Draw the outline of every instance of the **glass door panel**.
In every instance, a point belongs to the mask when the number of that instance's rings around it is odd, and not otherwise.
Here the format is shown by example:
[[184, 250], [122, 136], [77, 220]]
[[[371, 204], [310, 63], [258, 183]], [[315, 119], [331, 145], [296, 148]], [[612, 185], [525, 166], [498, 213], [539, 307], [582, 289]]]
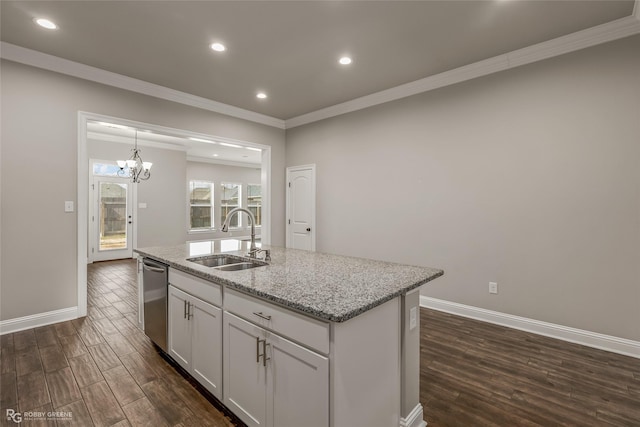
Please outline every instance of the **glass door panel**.
[[99, 242], [98, 251], [119, 250], [128, 248], [128, 214], [127, 200], [128, 184], [124, 183], [104, 182], [99, 182]]

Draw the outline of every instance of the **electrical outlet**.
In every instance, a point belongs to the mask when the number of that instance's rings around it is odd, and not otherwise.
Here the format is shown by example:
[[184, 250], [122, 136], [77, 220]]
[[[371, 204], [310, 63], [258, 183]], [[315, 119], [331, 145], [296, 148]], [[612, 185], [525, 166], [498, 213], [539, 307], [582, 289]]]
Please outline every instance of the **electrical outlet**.
[[417, 326], [417, 307], [412, 307], [410, 310], [410, 322], [409, 329], [412, 330]]
[[497, 294], [498, 292], [498, 284], [495, 282], [489, 282], [489, 293], [493, 294]]

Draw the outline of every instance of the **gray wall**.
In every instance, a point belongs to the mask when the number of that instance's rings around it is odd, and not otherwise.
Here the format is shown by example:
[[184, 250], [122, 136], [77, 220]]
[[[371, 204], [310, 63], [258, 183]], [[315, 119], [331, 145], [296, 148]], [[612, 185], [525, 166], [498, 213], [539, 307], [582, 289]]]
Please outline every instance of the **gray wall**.
[[[134, 219], [137, 223], [138, 230], [137, 243], [138, 248], [153, 246], [170, 245], [184, 243], [184, 230], [186, 226], [186, 219], [184, 214], [186, 195], [186, 179], [187, 161], [185, 152], [147, 147], [141, 147], [141, 155], [144, 160], [153, 162], [151, 179], [137, 184], [138, 203], [146, 203], [148, 208], [140, 209], [134, 208]], [[88, 159], [110, 160], [125, 159], [129, 157], [131, 147], [123, 144], [98, 142], [89, 140], [87, 146]]]
[[[634, 340], [640, 339], [640, 91], [640, 35], [300, 127], [287, 130], [286, 166], [317, 163], [317, 250], [443, 268], [446, 275], [423, 287], [423, 295]], [[488, 294], [488, 281], [498, 281], [499, 295]]]
[[[243, 206], [246, 207], [246, 188], [247, 184], [261, 184], [261, 168], [251, 168], [189, 161], [187, 164], [187, 182], [193, 180], [209, 181], [215, 183], [214, 192], [214, 207], [220, 206], [220, 192], [218, 189], [221, 182], [240, 183], [243, 187], [242, 198], [244, 199]], [[245, 230], [231, 230], [226, 233], [219, 231], [220, 227], [219, 209], [215, 207], [215, 226], [216, 230], [212, 232], [192, 232], [182, 236], [183, 240], [201, 240], [219, 238], [250, 236], [250, 230], [246, 225], [248, 222], [245, 214], [242, 214], [245, 226]], [[188, 215], [188, 205], [186, 210], [183, 211], [183, 215]], [[260, 229], [257, 229], [255, 234], [260, 235]]]
[[77, 128], [77, 111], [85, 111], [268, 145], [272, 146], [272, 243], [284, 246], [285, 171], [284, 166], [284, 131], [274, 128], [110, 87], [3, 60], [0, 65], [1, 105], [1, 219], [2, 233], [0, 271], [0, 320], [8, 319], [77, 306], [76, 213], [64, 213], [64, 200], [76, 200]]

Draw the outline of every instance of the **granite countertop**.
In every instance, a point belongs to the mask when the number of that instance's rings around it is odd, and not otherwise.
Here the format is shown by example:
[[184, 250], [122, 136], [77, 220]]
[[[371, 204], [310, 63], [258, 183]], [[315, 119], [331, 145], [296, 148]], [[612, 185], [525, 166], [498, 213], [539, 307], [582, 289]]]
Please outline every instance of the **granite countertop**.
[[262, 245], [264, 249], [270, 249], [272, 261], [266, 266], [240, 271], [221, 271], [185, 260], [190, 258], [218, 253], [246, 256], [249, 242], [232, 239], [190, 243], [175, 246], [141, 248], [134, 251], [165, 263], [174, 268], [214, 282], [293, 309], [311, 316], [328, 321], [343, 322], [413, 289], [442, 275], [443, 271], [439, 269], [406, 265], [366, 259]]

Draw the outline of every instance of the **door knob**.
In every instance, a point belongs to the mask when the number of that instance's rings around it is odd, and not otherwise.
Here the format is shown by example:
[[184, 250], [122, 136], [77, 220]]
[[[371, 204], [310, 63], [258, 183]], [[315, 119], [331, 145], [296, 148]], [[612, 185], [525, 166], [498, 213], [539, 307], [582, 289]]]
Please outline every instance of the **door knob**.
[[306, 231], [309, 232], [311, 231], [311, 228], [307, 228]]

